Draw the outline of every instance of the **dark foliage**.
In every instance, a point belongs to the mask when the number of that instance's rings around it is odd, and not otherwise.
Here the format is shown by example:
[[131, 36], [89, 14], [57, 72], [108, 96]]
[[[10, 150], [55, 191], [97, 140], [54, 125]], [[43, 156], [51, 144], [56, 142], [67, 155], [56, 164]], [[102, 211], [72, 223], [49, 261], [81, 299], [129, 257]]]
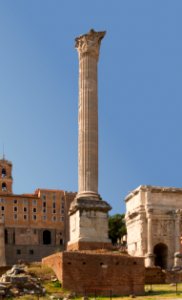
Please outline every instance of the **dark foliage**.
[[125, 234], [126, 236], [126, 232], [125, 219], [125, 215], [123, 214], [116, 214], [112, 216], [109, 216], [109, 237], [114, 245], [115, 244], [116, 244], [119, 238], [119, 241]]

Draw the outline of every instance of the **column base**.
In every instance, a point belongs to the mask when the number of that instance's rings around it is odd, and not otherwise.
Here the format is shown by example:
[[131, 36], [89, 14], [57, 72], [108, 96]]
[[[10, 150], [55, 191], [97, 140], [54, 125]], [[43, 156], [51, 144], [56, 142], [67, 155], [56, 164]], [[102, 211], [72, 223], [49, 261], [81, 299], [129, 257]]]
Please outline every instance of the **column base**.
[[182, 268], [182, 254], [180, 252], [176, 252], [174, 255], [174, 268], [173, 266], [174, 269], [178, 268]]
[[97, 193], [92, 191], [84, 191], [82, 192], [78, 192], [77, 196], [76, 194], [76, 199], [80, 199], [82, 198], [87, 199], [98, 200], [102, 200], [101, 196], [99, 196], [101, 195]]
[[154, 258], [156, 256], [152, 253], [148, 253], [145, 258], [145, 267], [154, 267]]

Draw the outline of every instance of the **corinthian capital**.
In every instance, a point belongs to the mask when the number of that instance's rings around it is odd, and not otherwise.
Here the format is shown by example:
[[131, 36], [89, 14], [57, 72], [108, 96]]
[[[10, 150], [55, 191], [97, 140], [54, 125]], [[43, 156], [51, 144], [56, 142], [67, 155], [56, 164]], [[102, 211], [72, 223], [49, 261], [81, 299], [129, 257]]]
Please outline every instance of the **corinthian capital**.
[[79, 55], [89, 54], [95, 56], [97, 59], [99, 55], [99, 51], [102, 38], [105, 36], [106, 32], [105, 31], [99, 32], [95, 32], [92, 28], [88, 33], [80, 36], [75, 39], [75, 46], [77, 49], [79, 53]]

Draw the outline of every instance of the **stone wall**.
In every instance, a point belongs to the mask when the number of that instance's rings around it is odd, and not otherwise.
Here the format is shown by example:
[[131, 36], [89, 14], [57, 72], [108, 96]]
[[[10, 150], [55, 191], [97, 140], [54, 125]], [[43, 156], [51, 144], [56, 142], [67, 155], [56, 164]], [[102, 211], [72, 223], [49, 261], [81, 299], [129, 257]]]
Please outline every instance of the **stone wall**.
[[59, 280], [61, 281], [63, 288], [70, 290], [79, 294], [92, 293], [96, 290], [103, 291], [103, 293], [109, 292], [111, 290], [113, 295], [126, 295], [133, 294], [140, 295], [144, 293], [144, 280], [145, 278], [144, 263], [142, 258], [125, 256], [118, 253], [108, 252], [99, 253], [99, 251], [65, 251], [65, 252], [52, 255], [43, 259], [42, 263], [52, 268], [55, 272]]
[[18, 261], [29, 262], [39, 262], [43, 259], [41, 258], [56, 252], [56, 247], [53, 245], [6, 245], [5, 250], [6, 263], [8, 266], [12, 265], [16, 263], [17, 265]]

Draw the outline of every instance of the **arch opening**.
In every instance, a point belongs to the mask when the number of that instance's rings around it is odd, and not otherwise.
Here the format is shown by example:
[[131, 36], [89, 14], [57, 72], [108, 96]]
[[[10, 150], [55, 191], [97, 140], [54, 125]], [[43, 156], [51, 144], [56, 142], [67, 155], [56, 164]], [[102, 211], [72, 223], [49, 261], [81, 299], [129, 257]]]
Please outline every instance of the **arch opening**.
[[162, 268], [162, 269], [166, 269], [167, 268], [168, 252], [168, 248], [165, 244], [161, 243], [160, 243], [156, 245], [155, 244], [154, 250], [155, 260], [154, 262], [155, 266], [158, 266]]

